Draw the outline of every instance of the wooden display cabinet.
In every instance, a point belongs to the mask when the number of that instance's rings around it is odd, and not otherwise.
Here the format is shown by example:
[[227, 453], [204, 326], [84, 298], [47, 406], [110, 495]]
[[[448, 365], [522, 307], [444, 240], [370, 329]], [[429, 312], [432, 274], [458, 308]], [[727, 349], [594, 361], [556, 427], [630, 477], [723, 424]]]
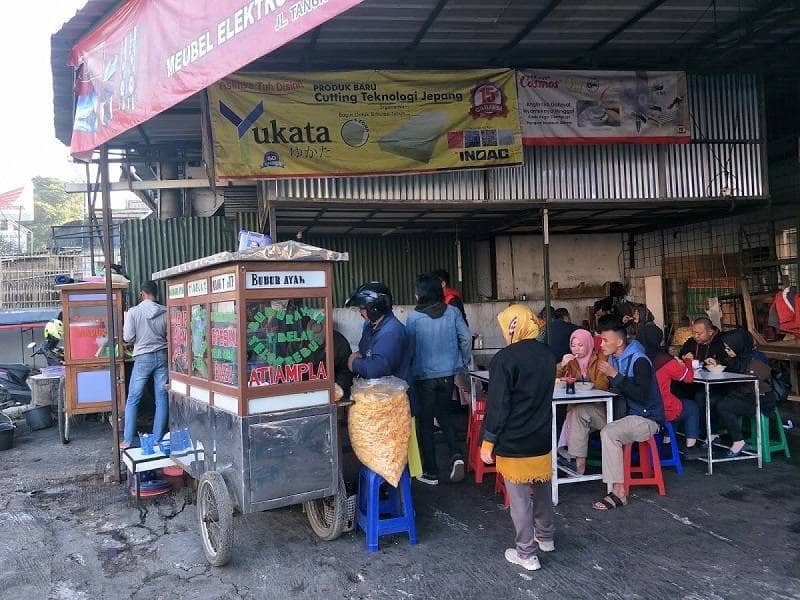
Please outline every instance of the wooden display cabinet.
[[105, 283], [76, 283], [59, 286], [64, 328], [64, 358], [65, 372], [64, 403], [59, 408], [59, 427], [63, 443], [69, 442], [69, 419], [72, 415], [111, 412], [111, 378], [110, 361], [113, 354], [117, 359], [117, 396], [120, 409], [124, 408], [125, 398], [124, 366], [123, 362], [124, 350], [122, 335], [124, 312], [124, 296], [128, 287], [127, 283], [114, 283], [112, 293], [117, 344], [114, 350], [109, 345]]

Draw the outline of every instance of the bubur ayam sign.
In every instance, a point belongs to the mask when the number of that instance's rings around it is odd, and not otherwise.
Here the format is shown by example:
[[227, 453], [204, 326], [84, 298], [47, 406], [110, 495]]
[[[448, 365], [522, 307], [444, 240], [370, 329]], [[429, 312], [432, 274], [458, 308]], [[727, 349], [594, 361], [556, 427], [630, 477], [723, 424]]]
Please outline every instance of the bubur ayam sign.
[[301, 300], [275, 300], [268, 302], [249, 303], [247, 309], [248, 387], [256, 387], [328, 379], [328, 374], [325, 362], [325, 310], [304, 306]]

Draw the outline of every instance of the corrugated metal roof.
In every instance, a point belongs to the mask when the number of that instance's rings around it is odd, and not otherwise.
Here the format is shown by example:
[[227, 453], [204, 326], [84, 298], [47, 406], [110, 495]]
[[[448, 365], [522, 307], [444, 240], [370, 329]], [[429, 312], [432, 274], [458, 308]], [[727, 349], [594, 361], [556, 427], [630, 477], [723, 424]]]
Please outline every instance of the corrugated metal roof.
[[[408, 0], [366, 0], [361, 4], [248, 66], [252, 70], [328, 70], [362, 68], [458, 68], [494, 65], [575, 68], [636, 68], [735, 69], [764, 67], [777, 72], [799, 72], [800, 14], [792, 0], [591, 0]], [[90, 0], [52, 39], [51, 61], [53, 73], [56, 138], [69, 144], [72, 116], [72, 71], [64, 65], [71, 47], [119, 3], [115, 0]], [[200, 125], [179, 112], [189, 106], [184, 103], [168, 120], [154, 119], [143, 128], [151, 143], [182, 138]], [[117, 141], [142, 143], [141, 132], [130, 132]]]

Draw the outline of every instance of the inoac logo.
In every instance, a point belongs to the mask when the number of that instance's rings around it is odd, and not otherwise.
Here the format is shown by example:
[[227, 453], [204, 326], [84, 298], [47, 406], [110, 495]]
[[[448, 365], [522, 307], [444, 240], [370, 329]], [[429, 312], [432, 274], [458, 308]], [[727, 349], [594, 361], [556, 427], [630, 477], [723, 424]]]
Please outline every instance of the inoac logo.
[[251, 127], [264, 112], [264, 106], [261, 100], [243, 119], [239, 116], [229, 107], [223, 102], [219, 100], [219, 110], [220, 114], [230, 121], [237, 129], [239, 140], [243, 137]]

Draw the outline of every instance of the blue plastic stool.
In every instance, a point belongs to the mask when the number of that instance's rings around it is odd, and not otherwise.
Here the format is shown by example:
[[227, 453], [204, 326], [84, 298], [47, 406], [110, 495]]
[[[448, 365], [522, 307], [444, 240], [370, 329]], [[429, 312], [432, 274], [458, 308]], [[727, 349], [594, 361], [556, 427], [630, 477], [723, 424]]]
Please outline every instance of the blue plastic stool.
[[[378, 552], [378, 536], [407, 532], [410, 544], [417, 544], [415, 517], [411, 492], [410, 476], [407, 467], [403, 472], [397, 488], [392, 487], [379, 475], [365, 466], [361, 466], [359, 476], [356, 523], [366, 534], [365, 547], [368, 552]], [[380, 490], [385, 485], [389, 496], [384, 500], [380, 500]]]
[[[674, 467], [678, 475], [684, 474], [684, 468], [681, 461], [679, 448], [674, 428], [671, 422], [667, 422], [660, 431], [655, 434], [655, 437], [659, 453], [662, 468], [665, 467]], [[665, 429], [670, 441], [670, 456], [665, 459], [665, 450], [663, 441]]]

